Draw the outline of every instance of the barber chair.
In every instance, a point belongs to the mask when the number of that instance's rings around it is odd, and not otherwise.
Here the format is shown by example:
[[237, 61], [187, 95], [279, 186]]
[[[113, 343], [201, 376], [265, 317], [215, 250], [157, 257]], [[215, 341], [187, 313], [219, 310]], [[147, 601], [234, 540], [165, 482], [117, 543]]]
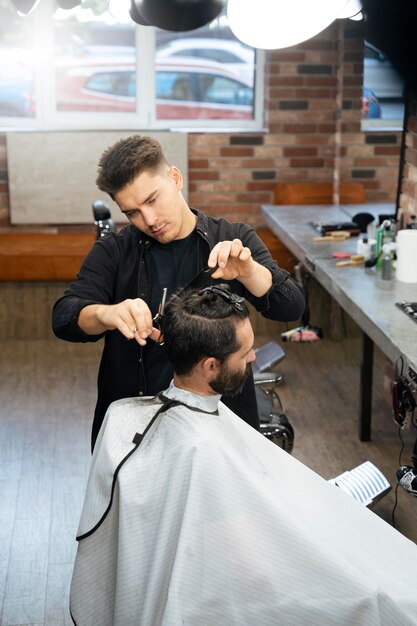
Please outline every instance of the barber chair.
[[270, 370], [285, 357], [285, 352], [278, 343], [271, 341], [255, 350], [256, 359], [252, 366], [254, 376], [256, 396], [260, 421], [260, 432], [271, 441], [290, 454], [294, 444], [294, 431], [283, 409], [282, 403], [278, 394], [276, 388], [283, 380], [282, 374]]
[[92, 206], [94, 218], [94, 224], [96, 228], [96, 238], [98, 239], [101, 237], [105, 236], [111, 232], [116, 232], [117, 228], [112, 219], [110, 210], [107, 204], [104, 201], [98, 200], [93, 202]]
[[[272, 341], [255, 350], [256, 358], [252, 368], [254, 373], [255, 389], [260, 421], [260, 432], [271, 441], [289, 453], [293, 450], [294, 431], [283, 410], [282, 404], [276, 389], [284, 377], [280, 374], [269, 370], [284, 358], [285, 352], [277, 342]], [[110, 209], [104, 201], [98, 200], [92, 204], [97, 239], [98, 239], [118, 230], [112, 219]]]

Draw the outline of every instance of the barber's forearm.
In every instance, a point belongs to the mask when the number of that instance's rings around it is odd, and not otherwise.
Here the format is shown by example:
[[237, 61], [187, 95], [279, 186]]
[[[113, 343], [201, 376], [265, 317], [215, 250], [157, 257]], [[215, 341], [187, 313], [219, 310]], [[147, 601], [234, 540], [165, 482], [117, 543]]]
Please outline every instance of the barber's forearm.
[[250, 274], [246, 276], [241, 276], [239, 279], [246, 289], [254, 296], [258, 298], [262, 297], [268, 292], [272, 285], [272, 275], [270, 270], [253, 260], [253, 268]]
[[110, 329], [102, 321], [103, 312], [105, 308], [112, 305], [92, 304], [84, 307], [80, 312], [78, 319], [78, 325], [85, 334], [92, 335], [98, 335]]

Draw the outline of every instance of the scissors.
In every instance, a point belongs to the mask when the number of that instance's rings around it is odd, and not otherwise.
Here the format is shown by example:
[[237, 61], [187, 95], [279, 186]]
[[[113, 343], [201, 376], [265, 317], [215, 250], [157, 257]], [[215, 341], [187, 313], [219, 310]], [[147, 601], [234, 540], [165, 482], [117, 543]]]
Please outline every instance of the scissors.
[[[161, 334], [162, 331], [162, 321], [166, 302], [167, 296], [167, 288], [163, 288], [161, 301], [156, 314], [152, 319], [153, 325]], [[165, 342], [157, 340], [158, 345], [162, 345]]]
[[182, 289], [188, 289], [203, 288], [212, 284], [211, 275], [218, 269], [218, 265], [213, 268], [205, 268], [199, 271], [199, 273]]

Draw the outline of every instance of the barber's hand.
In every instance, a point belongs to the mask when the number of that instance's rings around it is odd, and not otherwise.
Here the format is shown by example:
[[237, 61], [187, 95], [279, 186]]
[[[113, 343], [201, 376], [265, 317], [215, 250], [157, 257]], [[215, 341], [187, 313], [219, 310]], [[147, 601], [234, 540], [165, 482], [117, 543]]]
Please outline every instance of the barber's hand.
[[218, 266], [218, 269], [212, 274], [212, 278], [217, 279], [231, 280], [236, 279], [253, 295], [257, 297], [261, 297], [266, 294], [272, 285], [272, 274], [270, 270], [253, 259], [251, 251], [248, 247], [245, 247], [240, 239], [235, 239], [232, 241], [227, 241], [219, 242], [212, 250], [208, 259], [208, 266], [212, 268]]
[[211, 278], [218, 279], [232, 280], [235, 279], [248, 278], [256, 272], [257, 263], [253, 260], [251, 251], [248, 247], [244, 247], [241, 239], [235, 239], [232, 241], [225, 241], [217, 243], [210, 253], [208, 260], [208, 266], [214, 268], [217, 264], [218, 268], [213, 274]]
[[128, 299], [115, 305], [99, 305], [97, 312], [97, 317], [101, 324], [108, 330], [118, 329], [127, 339], [135, 339], [141, 346], [145, 345], [148, 338], [158, 341], [160, 333], [157, 329], [153, 327], [152, 316], [150, 309], [144, 300], [137, 298], [135, 299]]

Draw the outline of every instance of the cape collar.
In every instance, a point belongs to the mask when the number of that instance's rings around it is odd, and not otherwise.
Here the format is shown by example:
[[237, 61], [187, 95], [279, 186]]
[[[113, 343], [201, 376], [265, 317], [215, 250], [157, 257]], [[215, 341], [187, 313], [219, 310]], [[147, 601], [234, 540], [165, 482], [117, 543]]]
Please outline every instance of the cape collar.
[[190, 407], [195, 408], [208, 413], [214, 413], [218, 410], [218, 406], [221, 396], [222, 395], [202, 395], [176, 387], [172, 380], [167, 390], [163, 392], [164, 396], [170, 399], [177, 400]]

